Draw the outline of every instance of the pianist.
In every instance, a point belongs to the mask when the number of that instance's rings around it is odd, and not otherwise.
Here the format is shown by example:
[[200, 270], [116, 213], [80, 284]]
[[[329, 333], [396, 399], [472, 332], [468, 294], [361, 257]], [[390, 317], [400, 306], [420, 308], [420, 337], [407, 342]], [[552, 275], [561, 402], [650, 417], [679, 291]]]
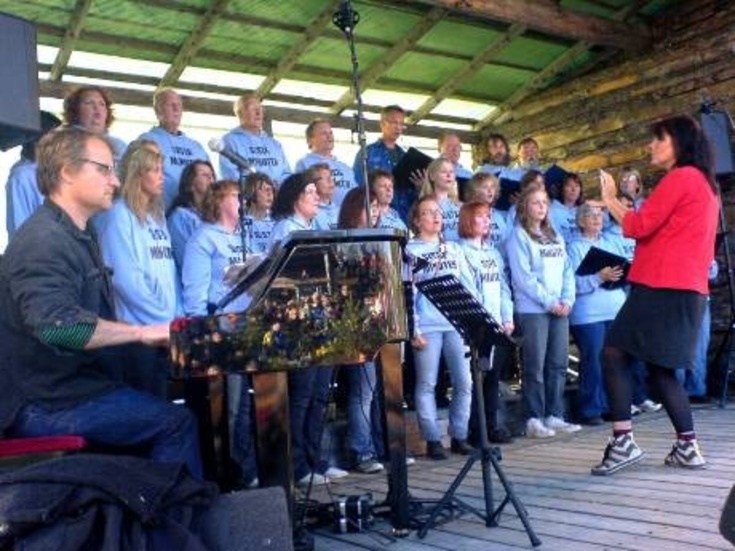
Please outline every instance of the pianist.
[[134, 342], [156, 347], [168, 343], [168, 324], [139, 326], [116, 323], [109, 272], [103, 264], [90, 219], [96, 213], [110, 208], [115, 190], [120, 185], [115, 174], [112, 148], [106, 139], [77, 127], [53, 132], [42, 139], [37, 149], [38, 185], [46, 201], [14, 236], [0, 264], [0, 426], [9, 436], [80, 435], [97, 445], [142, 450], [153, 460], [184, 462], [195, 477], [202, 478], [195, 419], [187, 410], [120, 384], [119, 346]]

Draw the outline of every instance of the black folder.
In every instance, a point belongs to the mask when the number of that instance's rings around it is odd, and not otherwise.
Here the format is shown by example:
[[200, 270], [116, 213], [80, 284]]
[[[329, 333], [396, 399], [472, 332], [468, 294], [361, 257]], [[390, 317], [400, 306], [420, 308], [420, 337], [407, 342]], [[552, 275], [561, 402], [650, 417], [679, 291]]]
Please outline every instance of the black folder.
[[496, 208], [501, 211], [508, 211], [512, 205], [511, 196], [520, 192], [520, 182], [506, 178], [499, 178], [500, 190], [500, 194], [494, 206]]
[[606, 289], [614, 289], [623, 286], [627, 283], [627, 278], [631, 263], [624, 257], [604, 250], [597, 247], [592, 246], [575, 273], [580, 276], [592, 275], [597, 273], [605, 267], [621, 266], [623, 269], [623, 277], [616, 282], [605, 282], [600, 286]]
[[568, 173], [569, 172], [557, 165], [554, 164], [547, 168], [544, 174], [544, 182], [548, 190], [555, 189], [559, 192]]
[[413, 172], [419, 170], [425, 170], [434, 159], [415, 148], [410, 147], [393, 169], [393, 174], [396, 187], [402, 187], [411, 186], [410, 177]]

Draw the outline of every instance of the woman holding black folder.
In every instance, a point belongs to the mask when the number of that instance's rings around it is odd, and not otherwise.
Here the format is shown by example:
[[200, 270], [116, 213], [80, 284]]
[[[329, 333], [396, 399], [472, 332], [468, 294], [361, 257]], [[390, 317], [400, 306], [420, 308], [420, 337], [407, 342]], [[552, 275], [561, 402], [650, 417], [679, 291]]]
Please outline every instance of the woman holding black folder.
[[[607, 399], [602, 378], [602, 367], [600, 359], [606, 332], [627, 297], [622, 285], [611, 285], [623, 279], [624, 248], [620, 237], [603, 233], [603, 213], [601, 208], [584, 203], [577, 208], [576, 222], [582, 234], [568, 245], [568, 253], [575, 276], [576, 299], [570, 315], [570, 330], [579, 349], [580, 355], [579, 385], [577, 396], [578, 421], [586, 425], [598, 425], [603, 423], [602, 416], [608, 411]], [[593, 273], [580, 275], [579, 269], [591, 250], [602, 250], [621, 257], [621, 263], [605, 265]]]
[[706, 464], [698, 446], [688, 397], [675, 376], [675, 369], [683, 364], [690, 364], [708, 295], [707, 271], [713, 257], [719, 205], [710, 147], [698, 123], [690, 116], [677, 116], [657, 122], [652, 128], [653, 138], [650, 145], [652, 165], [668, 171], [638, 211], [627, 208], [618, 200], [615, 182], [608, 173], [601, 171], [602, 199], [613, 217], [621, 223], [624, 235], [638, 240], [629, 277], [631, 292], [608, 332], [603, 353], [603, 371], [610, 402], [613, 434], [605, 450], [602, 461], [590, 471], [596, 475], [608, 475], [639, 462], [645, 455], [633, 439], [631, 417], [631, 389], [628, 370], [631, 357], [639, 357], [647, 363], [652, 387], [657, 391], [677, 433], [677, 439], [664, 461], [666, 465], [695, 469], [703, 468]]

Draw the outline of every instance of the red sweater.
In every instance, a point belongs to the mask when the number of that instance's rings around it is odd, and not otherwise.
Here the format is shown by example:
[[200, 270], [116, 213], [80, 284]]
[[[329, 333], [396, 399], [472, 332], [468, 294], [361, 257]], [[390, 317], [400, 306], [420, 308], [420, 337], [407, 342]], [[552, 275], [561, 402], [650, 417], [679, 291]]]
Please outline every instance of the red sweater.
[[624, 217], [622, 225], [624, 236], [637, 240], [634, 257], [628, 277], [629, 281], [657, 288], [692, 290], [705, 295], [709, 294], [707, 273], [714, 255], [714, 246], [718, 223], [719, 201], [703, 174], [693, 167], [682, 167], [669, 170], [637, 212], [631, 211]]

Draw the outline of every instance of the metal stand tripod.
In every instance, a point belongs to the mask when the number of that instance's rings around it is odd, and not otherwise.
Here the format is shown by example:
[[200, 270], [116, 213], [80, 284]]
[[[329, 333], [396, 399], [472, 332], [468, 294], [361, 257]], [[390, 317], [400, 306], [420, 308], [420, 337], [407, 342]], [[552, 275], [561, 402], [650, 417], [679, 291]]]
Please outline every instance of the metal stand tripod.
[[[482, 382], [483, 375], [480, 365], [480, 357], [491, 357], [493, 348], [508, 340], [500, 326], [485, 309], [452, 274], [418, 283], [417, 287], [441, 312], [463, 337], [469, 347], [475, 399], [479, 413], [480, 447], [472, 453], [446, 492], [431, 511], [428, 518], [418, 531], [419, 538], [425, 537], [429, 530], [437, 525], [438, 516], [447, 509], [457, 509], [475, 514], [484, 521], [487, 527], [497, 526], [499, 517], [507, 504], [511, 502], [533, 546], [542, 545], [530, 523], [526, 509], [516, 495], [511, 483], [504, 473], [500, 464], [501, 455], [499, 447], [491, 447], [488, 438]], [[482, 467], [485, 510], [481, 510], [463, 501], [456, 496], [456, 492], [469, 472], [479, 459]], [[504, 489], [506, 495], [498, 507], [494, 507], [492, 476], [493, 469]]]

